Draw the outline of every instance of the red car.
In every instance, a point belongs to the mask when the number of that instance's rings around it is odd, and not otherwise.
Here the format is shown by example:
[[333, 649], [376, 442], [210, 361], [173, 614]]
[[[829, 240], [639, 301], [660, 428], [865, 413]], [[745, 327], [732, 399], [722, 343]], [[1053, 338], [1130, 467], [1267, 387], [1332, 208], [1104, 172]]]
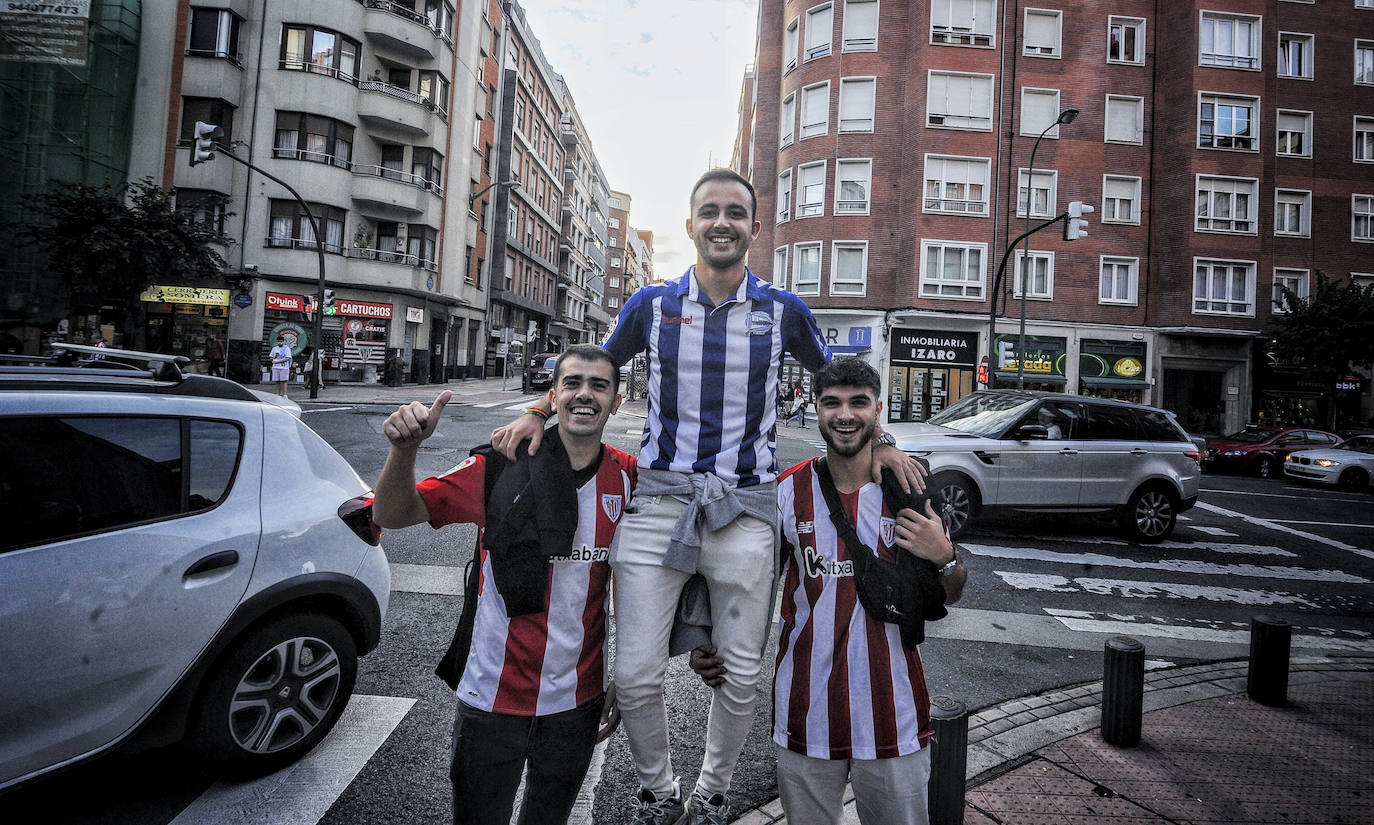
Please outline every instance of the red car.
[[1305, 428], [1251, 425], [1238, 432], [1220, 438], [1208, 439], [1206, 456], [1203, 462], [1204, 468], [1213, 471], [1226, 471], [1256, 474], [1263, 478], [1281, 474], [1285, 458], [1289, 453], [1310, 448], [1331, 446], [1341, 441], [1339, 437], [1329, 432]]

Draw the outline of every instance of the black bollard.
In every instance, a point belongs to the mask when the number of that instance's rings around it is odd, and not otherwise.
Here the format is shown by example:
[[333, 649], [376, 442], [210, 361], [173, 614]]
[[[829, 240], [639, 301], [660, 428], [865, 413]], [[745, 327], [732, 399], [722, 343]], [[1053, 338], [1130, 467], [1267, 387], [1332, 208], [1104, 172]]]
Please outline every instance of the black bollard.
[[1285, 619], [1262, 615], [1251, 618], [1251, 640], [1247, 679], [1247, 695], [1253, 700], [1267, 706], [1283, 706], [1287, 701], [1288, 670], [1291, 641], [1291, 626]]
[[933, 731], [931, 758], [931, 774], [928, 787], [928, 812], [931, 825], [961, 825], [964, 821], [965, 793], [965, 776], [967, 768], [968, 726], [967, 709], [962, 702], [947, 696], [931, 697], [931, 716]]
[[1132, 637], [1116, 636], [1108, 639], [1104, 645], [1104, 671], [1102, 692], [1101, 735], [1107, 743], [1121, 747], [1135, 747], [1140, 743], [1143, 705], [1144, 645]]

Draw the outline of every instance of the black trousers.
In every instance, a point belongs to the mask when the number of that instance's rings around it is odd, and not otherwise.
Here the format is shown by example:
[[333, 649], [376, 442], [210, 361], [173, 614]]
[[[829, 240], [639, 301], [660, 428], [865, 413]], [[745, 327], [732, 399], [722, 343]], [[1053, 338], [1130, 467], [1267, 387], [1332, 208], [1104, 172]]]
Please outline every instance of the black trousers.
[[485, 712], [459, 701], [455, 722], [450, 777], [453, 784], [453, 812], [455, 825], [509, 825], [522, 773], [527, 768], [525, 791], [521, 804], [520, 825], [561, 825], [566, 822], [591, 760], [604, 700], [603, 696], [572, 710], [543, 716], [518, 716]]

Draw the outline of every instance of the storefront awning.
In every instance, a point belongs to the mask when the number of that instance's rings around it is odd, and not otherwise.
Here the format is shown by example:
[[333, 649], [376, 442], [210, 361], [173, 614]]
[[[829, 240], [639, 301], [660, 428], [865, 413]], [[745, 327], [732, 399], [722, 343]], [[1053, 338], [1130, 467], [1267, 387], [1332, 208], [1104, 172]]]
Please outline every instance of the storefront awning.
[[1138, 389], [1147, 389], [1149, 385], [1148, 381], [1143, 379], [1129, 378], [1099, 377], [1090, 377], [1084, 376], [1079, 379], [1083, 385], [1090, 387], [1108, 387]]
[[[1046, 383], [1060, 385], [1066, 384], [1067, 380], [1065, 376], [1056, 374], [1045, 374], [1027, 372], [1023, 374], [1023, 380], [1027, 382]], [[997, 371], [996, 376], [998, 379], [1013, 382], [1017, 380], [1017, 373], [1014, 371]]]

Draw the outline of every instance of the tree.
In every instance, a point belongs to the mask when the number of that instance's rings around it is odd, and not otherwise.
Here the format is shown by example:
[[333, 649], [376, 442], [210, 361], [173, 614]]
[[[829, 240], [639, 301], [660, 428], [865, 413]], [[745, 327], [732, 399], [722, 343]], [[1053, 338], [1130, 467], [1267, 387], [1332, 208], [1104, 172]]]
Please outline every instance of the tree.
[[1337, 378], [1350, 374], [1355, 366], [1367, 367], [1374, 363], [1374, 283], [1361, 285], [1352, 279], [1342, 281], [1332, 280], [1319, 271], [1309, 295], [1305, 299], [1287, 287], [1282, 287], [1282, 304], [1285, 311], [1274, 315], [1275, 331], [1275, 355], [1282, 360], [1310, 369], [1321, 379], [1329, 400], [1329, 426], [1336, 426], [1335, 382]]
[[216, 248], [233, 242], [219, 230], [219, 221], [205, 221], [203, 215], [222, 215], [229, 198], [214, 193], [196, 202], [197, 210], [176, 209], [175, 191], [164, 191], [150, 178], [117, 186], [58, 185], [54, 190], [24, 198], [26, 220], [16, 228], [16, 244], [37, 253], [52, 287], [53, 304], [40, 314], [59, 318], [74, 313], [97, 313], [102, 306], [113, 305], [124, 309], [126, 331], [142, 329], [141, 293], [152, 284], [201, 285], [222, 283], [225, 261]]

